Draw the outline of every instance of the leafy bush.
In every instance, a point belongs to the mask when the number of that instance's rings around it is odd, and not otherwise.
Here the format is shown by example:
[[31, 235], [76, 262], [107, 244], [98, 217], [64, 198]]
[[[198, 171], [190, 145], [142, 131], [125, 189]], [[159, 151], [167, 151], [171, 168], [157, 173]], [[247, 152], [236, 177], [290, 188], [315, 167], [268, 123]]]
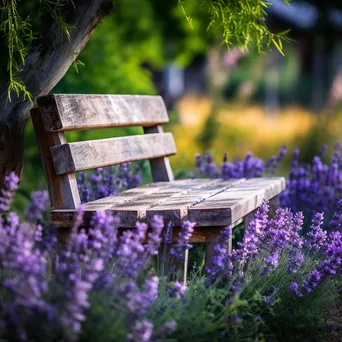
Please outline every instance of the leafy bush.
[[[82, 206], [78, 211], [69, 241], [65, 246], [58, 246], [52, 227], [44, 230], [43, 213], [48, 197], [43, 193], [35, 193], [31, 204], [26, 213], [26, 222], [21, 222], [15, 212], [8, 212], [14, 192], [18, 185], [18, 178], [11, 173], [0, 196], [1, 223], [0, 228], [0, 338], [5, 341], [186, 341], [215, 341], [310, 340], [340, 338], [332, 328], [328, 311], [334, 309], [337, 300], [341, 276], [342, 234], [337, 230], [329, 234], [322, 229], [323, 214], [315, 214], [309, 234], [304, 238], [299, 235], [303, 222], [303, 214], [294, 214], [288, 209], [278, 209], [273, 219], [268, 217], [268, 206], [266, 202], [260, 207], [243, 238], [229, 256], [226, 246], [232, 230], [226, 228], [218, 238], [213, 258], [204, 269], [197, 268], [192, 273], [187, 287], [180, 282], [182, 275], [176, 268], [184, 258], [195, 224], [188, 221], [184, 222], [176, 245], [170, 246], [171, 224], [165, 228], [161, 218], [156, 215], [148, 228], [146, 224], [138, 222], [134, 231], [118, 232], [119, 222], [108, 213], [100, 212], [94, 215], [87, 233], [82, 225]], [[151, 257], [156, 258], [162, 242], [164, 250], [160, 255], [169, 255], [163, 276], [158, 277], [150, 262]]]

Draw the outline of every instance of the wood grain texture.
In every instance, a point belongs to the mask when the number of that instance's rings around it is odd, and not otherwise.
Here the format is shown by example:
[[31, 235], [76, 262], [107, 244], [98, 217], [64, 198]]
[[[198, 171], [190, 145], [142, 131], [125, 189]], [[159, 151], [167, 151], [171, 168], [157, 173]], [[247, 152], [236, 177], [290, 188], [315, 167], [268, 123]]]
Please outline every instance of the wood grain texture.
[[[181, 180], [173, 182], [161, 182], [155, 183], [134, 189], [128, 190], [119, 194], [94, 201], [86, 203], [84, 207], [85, 214], [84, 218], [87, 225], [90, 221], [91, 217], [96, 211], [108, 210], [120, 218], [122, 227], [134, 227], [136, 220], [146, 220], [146, 210], [151, 207], [180, 193], [184, 194], [194, 189], [203, 187], [210, 183], [218, 182], [217, 180], [199, 179], [193, 180]], [[51, 214], [52, 222], [58, 227], [71, 227], [74, 217], [75, 210], [53, 210]]]
[[38, 105], [43, 115], [44, 126], [47, 131], [59, 131], [78, 130], [111, 127], [134, 126], [149, 126], [166, 123], [169, 121], [166, 109], [163, 100], [160, 96], [120, 95], [91, 95], [54, 94], [37, 98]]
[[[163, 216], [165, 222], [172, 221], [176, 226], [180, 226], [182, 221], [186, 218], [197, 223], [194, 238], [199, 242], [206, 239], [205, 234], [211, 231], [211, 227], [218, 227], [233, 226], [260, 205], [264, 199], [270, 199], [277, 195], [285, 186], [285, 180], [281, 178], [272, 178], [270, 179], [261, 179], [225, 181], [206, 179], [187, 180], [170, 182], [160, 182], [124, 192], [118, 195], [87, 203], [85, 207], [85, 222], [89, 222], [94, 212], [101, 210], [108, 210], [120, 218], [122, 227], [133, 228], [136, 221], [149, 221], [156, 214]], [[52, 215], [52, 220], [58, 227], [66, 227], [71, 225], [73, 218], [74, 210], [53, 210]]]
[[245, 216], [260, 206], [264, 199], [268, 200], [274, 197], [285, 189], [285, 179], [273, 177], [274, 178], [266, 178], [250, 179], [243, 183], [235, 185], [228, 189], [215, 195], [210, 197], [202, 202], [188, 209], [188, 219], [195, 222], [200, 222], [201, 226], [220, 226], [229, 225]]
[[[172, 169], [170, 163], [169, 159], [166, 157], [162, 157], [158, 158], [152, 159], [150, 161], [151, 172], [152, 174], [152, 178], [154, 182], [165, 181], [174, 181], [174, 177]], [[150, 127], [144, 127], [144, 133], [147, 134], [164, 133], [162, 126], [158, 125]]]
[[[184, 194], [179, 194], [170, 198], [166, 201], [160, 204], [147, 210], [146, 214], [148, 219], [150, 219], [155, 215], [159, 215], [163, 217], [165, 222], [173, 222], [176, 226], [181, 224], [183, 220], [188, 214], [188, 210], [193, 206], [212, 196], [217, 194], [229, 188], [235, 184], [238, 184], [245, 181], [243, 178], [238, 180], [226, 181], [219, 181], [214, 183], [210, 183], [203, 187], [199, 189], [195, 189]], [[201, 221], [194, 221], [199, 225], [201, 225]]]
[[74, 173], [70, 173], [66, 175], [57, 176], [55, 172], [50, 151], [51, 146], [66, 144], [66, 139], [63, 132], [52, 133], [48, 133], [44, 130], [40, 113], [38, 108], [31, 109], [31, 115], [38, 146], [41, 156], [45, 176], [52, 205], [55, 209], [61, 209], [65, 208], [72, 209], [76, 209], [80, 204], [80, 198], [77, 186], [77, 181]]
[[[210, 184], [218, 182], [214, 180], [206, 180], [199, 182], [195, 182], [188, 180], [188, 182], [179, 184], [178, 181], [167, 183], [165, 187], [161, 188], [157, 191], [145, 196], [143, 196], [135, 200], [129, 201], [119, 205], [116, 205], [112, 210], [113, 214], [119, 217], [121, 222], [122, 226], [127, 227], [134, 226], [136, 221], [147, 221], [148, 219], [146, 215], [148, 209], [167, 201], [184, 196], [193, 191], [203, 191], [200, 189], [206, 188]], [[177, 221], [173, 223], [177, 225]]]
[[176, 153], [175, 143], [171, 133], [153, 134], [123, 137], [71, 143], [55, 147], [51, 147], [51, 153], [57, 175], [111, 165], [127, 162], [161, 157], [174, 154]]

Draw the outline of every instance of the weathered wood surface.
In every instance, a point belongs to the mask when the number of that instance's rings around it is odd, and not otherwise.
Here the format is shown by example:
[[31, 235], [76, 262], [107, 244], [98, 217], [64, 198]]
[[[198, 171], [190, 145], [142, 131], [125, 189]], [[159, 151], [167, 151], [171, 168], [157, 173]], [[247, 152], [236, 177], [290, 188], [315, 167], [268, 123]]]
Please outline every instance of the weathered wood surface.
[[[136, 220], [145, 218], [146, 209], [176, 194], [189, 192], [193, 189], [200, 188], [212, 183], [218, 182], [217, 180], [199, 179], [192, 180], [189, 179], [172, 182], [160, 182], [154, 183], [137, 188], [125, 191], [117, 195], [110, 196], [102, 199], [86, 203], [84, 206], [85, 216], [84, 215], [85, 222], [89, 222], [92, 215], [97, 211], [109, 210], [114, 214], [119, 216], [124, 227], [133, 227], [136, 221]], [[51, 218], [55, 225], [59, 227], [68, 227], [72, 226], [75, 210], [53, 210], [51, 214]]]
[[155, 215], [163, 216], [165, 222], [172, 221], [176, 226], [181, 224], [182, 220], [188, 215], [188, 209], [193, 206], [202, 201], [229, 188], [235, 184], [238, 184], [244, 181], [244, 179], [238, 179], [240, 180], [224, 181], [220, 181], [215, 183], [209, 184], [205, 187], [200, 189], [196, 189], [185, 194], [179, 194], [170, 198], [166, 201], [158, 205], [147, 210], [147, 218], [150, 219]]
[[47, 131], [59, 131], [78, 130], [111, 127], [134, 126], [151, 126], [169, 122], [165, 105], [161, 97], [157, 96], [123, 95], [81, 95], [55, 94], [37, 98], [38, 105], [43, 115], [44, 126]]
[[[174, 177], [172, 169], [170, 163], [169, 159], [166, 157], [161, 157], [159, 158], [151, 159], [150, 162], [152, 177], [152, 178], [154, 182], [165, 181], [174, 181]], [[162, 126], [158, 125], [150, 127], [144, 127], [144, 134], [164, 133]]]
[[284, 178], [279, 178], [274, 177], [270, 178], [262, 178], [250, 179], [240, 184], [235, 185], [228, 189], [215, 195], [188, 209], [188, 219], [195, 222], [199, 222], [203, 226], [227, 226], [245, 216], [261, 205], [262, 201], [270, 199], [276, 196], [285, 189], [286, 184]]
[[[170, 217], [166, 215], [162, 210], [157, 212], [152, 211], [152, 213], [149, 212], [150, 208], [153, 208], [158, 205], [163, 206], [164, 203], [178, 203], [178, 209], [180, 206], [183, 210], [183, 202], [190, 203], [188, 202], [195, 203], [205, 197], [227, 188], [228, 185], [222, 182], [211, 180], [206, 180], [208, 181], [198, 185], [195, 183], [191, 183], [188, 185], [182, 191], [171, 189], [161, 189], [155, 193], [145, 197], [143, 197], [135, 201], [131, 201], [122, 205], [116, 206], [113, 211], [113, 214], [118, 215], [124, 225], [133, 225], [138, 220], [148, 220], [152, 218], [154, 214], [162, 215], [165, 223], [171, 221]], [[181, 224], [182, 217], [177, 216], [177, 214], [171, 217], [173, 217], [172, 223], [177, 226]], [[179, 211], [177, 208], [176, 213]]]
[[64, 209], [62, 208], [74, 209], [78, 208], [81, 202], [77, 186], [77, 181], [74, 173], [70, 173], [66, 175], [56, 176], [49, 147], [64, 144], [67, 142], [63, 132], [51, 133], [46, 132], [43, 127], [41, 115], [38, 108], [31, 109], [31, 115], [35, 132], [37, 142], [42, 158], [43, 166], [52, 205], [55, 209]]
[[[285, 180], [281, 178], [272, 178], [268, 179], [254, 179], [246, 181], [242, 179], [229, 181], [201, 179], [170, 182], [161, 182], [124, 192], [118, 195], [87, 203], [85, 207], [87, 221], [96, 210], [109, 210], [120, 218], [123, 227], [133, 227], [137, 220], [149, 221], [156, 214], [163, 216], [165, 222], [171, 221], [178, 227], [185, 218], [198, 223], [196, 227], [219, 226], [229, 226], [242, 219], [258, 207], [264, 199], [271, 199], [285, 188]], [[63, 227], [63, 222], [72, 223], [73, 211], [63, 210], [57, 210], [52, 213], [53, 221]]]
[[55, 168], [56, 174], [59, 175], [72, 172], [84, 170], [127, 162], [161, 157], [176, 154], [176, 148], [175, 143], [171, 133], [163, 134], [151, 134], [105, 139], [71, 143], [50, 148]]

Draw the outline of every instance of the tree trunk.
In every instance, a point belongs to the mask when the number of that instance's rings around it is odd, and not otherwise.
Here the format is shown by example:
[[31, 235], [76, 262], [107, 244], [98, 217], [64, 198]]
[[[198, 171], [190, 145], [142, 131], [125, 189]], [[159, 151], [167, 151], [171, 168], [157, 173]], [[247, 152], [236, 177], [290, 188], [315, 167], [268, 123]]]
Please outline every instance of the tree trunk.
[[[113, 0], [77, 0], [64, 13], [65, 21], [74, 27], [71, 32], [71, 37], [70, 41], [55, 22], [39, 42], [34, 50], [27, 58], [19, 76], [23, 81], [27, 88], [35, 98], [49, 93], [65, 74], [76, 58], [88, 41], [93, 31], [102, 18], [108, 14], [113, 7]], [[0, 185], [1, 188], [5, 177], [9, 172], [13, 171], [21, 176], [23, 165], [23, 158], [24, 140], [23, 135], [26, 122], [29, 116], [29, 110], [34, 106], [30, 101], [19, 98], [12, 94], [12, 100], [10, 103], [7, 97], [7, 84], [0, 89]]]

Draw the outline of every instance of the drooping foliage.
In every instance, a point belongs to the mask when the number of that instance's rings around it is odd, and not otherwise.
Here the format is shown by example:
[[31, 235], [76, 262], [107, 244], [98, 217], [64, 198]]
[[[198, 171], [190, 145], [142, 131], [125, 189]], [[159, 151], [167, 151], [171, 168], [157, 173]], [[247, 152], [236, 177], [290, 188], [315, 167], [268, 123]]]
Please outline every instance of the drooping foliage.
[[[278, 49], [282, 50], [283, 33], [271, 33], [265, 24], [267, 2], [259, 0], [247, 1], [237, 1], [215, 0], [200, 2], [193, 0], [179, 1], [177, 6], [173, 1], [140, 1], [138, 6], [134, 6], [128, 1], [123, 0], [117, 4], [120, 14], [124, 13], [123, 21], [117, 21], [111, 31], [114, 37], [123, 30], [136, 35], [143, 35], [144, 30], [151, 37], [151, 32], [172, 32], [174, 38], [181, 33], [186, 33], [187, 38], [181, 46], [187, 51], [197, 52], [198, 47], [205, 46], [205, 31], [208, 27], [211, 32], [207, 39], [214, 39], [221, 36], [227, 45], [237, 44], [245, 48], [252, 44], [256, 44], [260, 52], [274, 44]], [[8, 96], [10, 100], [12, 91], [18, 95], [22, 92], [24, 96], [30, 98], [30, 94], [20, 79], [20, 71], [37, 38], [46, 31], [52, 19], [57, 22], [60, 29], [64, 32], [66, 39], [70, 38], [71, 27], [65, 17], [65, 11], [73, 5], [72, 0], [51, 0], [17, 2], [17, 0], [3, 0], [0, 9], [1, 20], [0, 32], [5, 38], [1, 45], [2, 51], [7, 51], [6, 55], [1, 55], [1, 64], [7, 65], [7, 73], [2, 70], [1, 80], [8, 80]], [[188, 57], [177, 46], [177, 39], [171, 39], [168, 48], [168, 59], [173, 59], [178, 55], [184, 63]], [[160, 39], [160, 35], [152, 34], [155, 39]], [[76, 60], [76, 68], [83, 64]], [[164, 29], [174, 27], [179, 28], [175, 30]], [[153, 48], [145, 51], [153, 52]], [[156, 30], [157, 26], [162, 31]], [[204, 34], [199, 35], [199, 30]], [[170, 34], [165, 34], [168, 39]]]

